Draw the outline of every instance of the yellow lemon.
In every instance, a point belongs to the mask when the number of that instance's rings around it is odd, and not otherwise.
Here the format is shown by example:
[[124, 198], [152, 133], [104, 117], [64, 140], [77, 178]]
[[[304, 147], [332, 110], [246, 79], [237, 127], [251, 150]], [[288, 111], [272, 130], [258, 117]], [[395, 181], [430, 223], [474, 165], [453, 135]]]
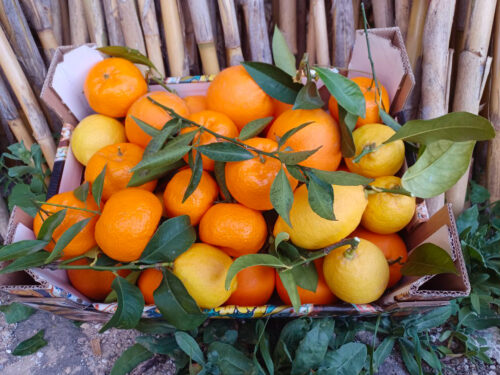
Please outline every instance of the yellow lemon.
[[74, 130], [71, 140], [71, 147], [74, 155], [81, 164], [86, 165], [91, 157], [99, 150], [106, 146], [118, 143], [126, 142], [125, 130], [123, 125], [118, 120], [104, 115], [94, 114], [83, 119]]
[[[346, 165], [350, 171], [367, 177], [375, 178], [383, 176], [393, 175], [400, 169], [404, 162], [405, 154], [405, 149], [403, 141], [398, 140], [379, 147], [376, 151], [367, 154], [360, 159], [358, 163], [354, 162], [355, 157], [345, 159]], [[352, 133], [356, 151], [356, 156], [360, 155], [365, 147], [371, 147], [375, 148], [391, 137], [396, 132], [388, 126], [381, 124], [367, 124], [357, 129]]]
[[316, 214], [312, 209], [308, 201], [308, 193], [306, 185], [302, 185], [294, 192], [294, 201], [290, 213], [291, 228], [280, 216], [277, 220], [273, 232], [275, 236], [281, 232], [287, 232], [290, 236], [291, 241], [296, 245], [306, 249], [317, 249], [328, 246], [341, 240], [350, 234], [359, 224], [364, 210], [367, 204], [367, 200], [364, 190], [362, 186], [341, 186], [333, 185], [334, 195], [334, 212], [336, 219], [335, 221], [325, 219]]
[[350, 252], [348, 245], [335, 249], [326, 256], [323, 265], [323, 271], [326, 282], [328, 286], [334, 295], [346, 302], [356, 304], [363, 304], [372, 302], [378, 299], [384, 292], [387, 286], [389, 279], [389, 267], [386, 259], [382, 251], [375, 245], [367, 240], [361, 239], [357, 247], [354, 251]]

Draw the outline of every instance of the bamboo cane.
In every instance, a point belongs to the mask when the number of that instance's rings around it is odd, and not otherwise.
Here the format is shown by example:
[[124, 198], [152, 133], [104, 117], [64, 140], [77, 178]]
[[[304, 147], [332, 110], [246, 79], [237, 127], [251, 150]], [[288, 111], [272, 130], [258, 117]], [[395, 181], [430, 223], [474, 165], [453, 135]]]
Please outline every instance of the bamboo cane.
[[217, 60], [219, 64], [219, 69], [223, 69], [229, 65], [226, 64], [227, 58], [227, 52], [225, 44], [223, 26], [221, 22], [220, 23], [218, 0], [207, 0], [210, 17], [212, 28], [213, 35], [217, 56]]
[[138, 11], [141, 22], [144, 35], [144, 39], [149, 58], [156, 67], [162, 76], [165, 76], [165, 70], [161, 47], [161, 41], [158, 24], [156, 13], [155, 5], [153, 0], [138, 0]]
[[307, 18], [306, 16], [308, 11], [307, 0], [297, 0], [297, 16], [298, 14], [297, 21], [297, 55], [300, 59], [306, 51], [307, 46], [306, 42], [307, 34]]
[[198, 49], [194, 32], [194, 29], [191, 18], [190, 11], [185, 9], [184, 11], [180, 11], [179, 15], [180, 17], [182, 27], [184, 34], [184, 48], [189, 71], [193, 72], [196, 74], [201, 71], [199, 59]]
[[33, 92], [23, 72], [14, 52], [11, 47], [4, 31], [0, 28], [0, 61], [0, 66], [3, 70], [7, 79], [17, 98], [31, 127], [34, 137], [40, 146], [43, 153], [51, 170], [53, 166], [56, 147], [46, 120]]
[[105, 0], [103, 3], [103, 8], [105, 16], [107, 30], [108, 34], [109, 44], [112, 45], [125, 45], [125, 41], [121, 26], [119, 9], [118, 8], [118, 0]]
[[313, 12], [312, 5], [311, 1], [309, 8], [308, 17], [307, 15], [308, 20], [307, 29], [307, 39], [306, 43], [307, 47], [306, 51], [307, 51], [310, 64], [312, 65], [316, 63], [316, 42], [315, 29]]
[[60, 5], [61, 16], [62, 38], [62, 45], [70, 45], [71, 43], [71, 39], [70, 22], [69, 17], [68, 0], [58, 0]]
[[257, 61], [269, 63], [272, 63], [272, 58], [270, 45], [268, 35], [268, 31], [265, 14], [265, 7], [264, 0], [241, 0], [245, 18], [245, 22], [250, 51], [251, 59], [253, 61]]
[[390, 27], [394, 26], [394, 5], [393, 0], [372, 0], [373, 13], [374, 19], [375, 27], [380, 28]]
[[236, 14], [236, 10], [234, 0], [218, 0], [219, 9], [224, 35], [224, 39], [225, 43], [227, 64], [230, 66], [234, 65], [238, 65], [244, 60], [242, 52], [239, 32]]
[[316, 61], [318, 65], [325, 66], [329, 66], [330, 62], [328, 40], [327, 24], [325, 6], [325, 0], [311, 0], [311, 13], [314, 19], [315, 32], [316, 44], [315, 48], [316, 50]]
[[410, 15], [411, 3], [413, 2], [410, 0], [400, 0], [394, 2], [395, 8], [395, 25], [399, 27], [404, 41], [406, 39], [408, 30]]
[[354, 44], [355, 35], [352, 0], [335, 0], [332, 2], [333, 36], [332, 40], [333, 46], [333, 62], [334, 66], [347, 68], [351, 57], [352, 48]]
[[186, 58], [184, 47], [183, 32], [181, 25], [177, 0], [160, 0], [161, 9], [164, 28], [165, 38], [169, 64], [170, 75], [179, 77], [188, 75], [189, 71], [188, 62]]
[[53, 31], [58, 45], [63, 45], [63, 31], [61, 7], [60, 0], [50, 0], [51, 10], [51, 22], [53, 27]]
[[9, 220], [9, 212], [7, 208], [7, 206], [3, 198], [0, 195], [0, 236], [3, 241], [2, 242], [6, 239], [7, 235], [7, 231]]
[[353, 18], [354, 26], [355, 30], [359, 28], [359, 21], [358, 23], [360, 16], [360, 8], [361, 0], [352, 0], [353, 14]]
[[297, 15], [296, 11], [297, 5], [297, 0], [279, 0], [279, 26], [292, 53], [295, 54], [297, 53]]
[[89, 40], [89, 34], [86, 19], [84, 15], [84, 8], [82, 0], [68, 0], [68, 10], [70, 25], [71, 40], [71, 44], [76, 45], [86, 44]]
[[[85, 17], [91, 41], [97, 44], [98, 47], [100, 47], [108, 45], [108, 42], [104, 17], [102, 6], [102, 2], [98, 0], [81, 0], [83, 1]], [[80, 17], [82, 16], [80, 13]]]
[[[422, 45], [423, 52], [422, 69], [422, 94], [421, 98], [422, 118], [427, 119], [438, 117], [447, 113], [446, 100], [448, 88], [449, 42], [455, 6], [455, 0], [446, 0], [436, 1], [434, 0], [430, 2], [426, 18], [424, 29]], [[427, 207], [430, 215], [436, 213], [444, 204], [444, 193], [439, 196], [426, 200]]]
[[[479, 111], [479, 106], [482, 93], [483, 84], [489, 72], [485, 69], [488, 56], [488, 49], [494, 17], [497, 0], [485, 0], [480, 2], [473, 2], [471, 5], [470, 17], [466, 24], [464, 45], [464, 49], [460, 54], [458, 61], [458, 66], [455, 93], [453, 103], [453, 111], [465, 111], [477, 114]], [[463, 211], [464, 207], [469, 174], [471, 166], [457, 183], [457, 184], [446, 193], [446, 200], [451, 203], [455, 215], [459, 215]]]

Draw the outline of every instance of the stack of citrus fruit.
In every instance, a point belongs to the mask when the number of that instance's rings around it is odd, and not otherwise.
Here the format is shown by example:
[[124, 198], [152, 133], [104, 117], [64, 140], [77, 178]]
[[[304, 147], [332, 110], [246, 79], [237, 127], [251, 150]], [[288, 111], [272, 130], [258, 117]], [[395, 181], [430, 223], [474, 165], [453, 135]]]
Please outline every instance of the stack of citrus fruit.
[[[64, 249], [63, 258], [77, 257], [97, 247], [110, 258], [122, 263], [137, 261], [160, 224], [164, 213], [170, 218], [187, 214], [192, 226], [198, 227], [198, 241], [174, 261], [171, 268], [201, 308], [213, 308], [226, 304], [253, 306], [266, 304], [275, 291], [284, 303], [290, 304], [290, 298], [277, 271], [265, 266], [249, 267], [238, 273], [228, 291], [224, 285], [228, 270], [236, 257], [267, 251], [269, 231], [275, 236], [286, 231], [292, 243], [302, 249], [313, 250], [320, 249], [352, 236], [362, 238], [357, 248], [339, 247], [314, 263], [319, 276], [316, 291], [297, 287], [302, 303], [331, 304], [338, 298], [351, 303], [369, 303], [379, 298], [387, 288], [396, 284], [401, 276], [400, 266], [406, 259], [405, 244], [396, 233], [408, 224], [415, 210], [415, 198], [396, 194], [401, 182], [395, 175], [404, 164], [404, 146], [402, 141], [383, 144], [395, 131], [379, 122], [378, 111], [380, 104], [388, 110], [389, 100], [384, 88], [380, 99], [368, 79], [353, 79], [363, 90], [367, 105], [365, 119], [360, 119], [353, 134], [357, 156], [343, 160], [349, 171], [374, 179], [370, 187], [333, 185], [335, 221], [322, 218], [312, 209], [307, 185], [273, 156], [285, 133], [307, 122], [311, 123], [286, 139], [281, 146], [288, 151], [319, 150], [301, 162], [301, 166], [330, 172], [338, 170], [342, 160], [337, 104], [334, 98], [329, 101], [331, 114], [321, 109], [294, 109], [266, 95], [242, 66], [228, 67], [214, 79], [205, 96], [181, 97], [166, 91], [147, 92], [147, 85], [139, 70], [131, 63], [119, 58], [109, 58], [95, 65], [89, 72], [84, 89], [89, 104], [98, 114], [87, 117], [77, 126], [72, 139], [73, 154], [86, 166], [85, 179], [91, 186], [104, 176], [100, 206], [90, 194], [83, 203], [71, 192], [59, 194], [51, 198], [36, 217], [34, 227], [37, 234], [47, 214], [69, 207], [63, 222], [54, 233], [54, 242], [58, 241], [64, 231], [79, 220], [91, 218], [87, 225]], [[154, 100], [192, 122], [176, 132], [182, 135], [199, 130], [193, 123], [203, 126], [205, 130], [193, 136], [192, 145], [198, 147], [237, 138], [247, 122], [275, 115], [273, 123], [265, 132], [244, 141], [244, 146], [253, 153], [254, 158], [224, 163], [225, 189], [214, 173], [215, 162], [205, 154], [201, 155], [202, 170], [193, 175], [192, 167], [182, 167], [158, 181], [154, 180], [133, 188], [127, 186], [153, 135], [171, 119], [171, 114], [153, 102]], [[89, 270], [73, 270], [68, 273], [73, 286], [92, 300], [102, 300], [109, 292], [114, 273]], [[270, 196], [275, 179], [282, 169], [294, 196], [289, 218], [263, 213], [274, 208]], [[162, 281], [162, 269], [150, 268], [142, 272], [137, 282], [147, 304], [154, 304], [154, 292]], [[188, 197], [183, 196], [194, 178], [200, 182]], [[183, 156], [190, 166], [197, 157], [193, 149], [193, 154]], [[222, 190], [229, 191], [234, 201], [228, 202]], [[75, 265], [88, 265], [88, 260], [78, 260]]]

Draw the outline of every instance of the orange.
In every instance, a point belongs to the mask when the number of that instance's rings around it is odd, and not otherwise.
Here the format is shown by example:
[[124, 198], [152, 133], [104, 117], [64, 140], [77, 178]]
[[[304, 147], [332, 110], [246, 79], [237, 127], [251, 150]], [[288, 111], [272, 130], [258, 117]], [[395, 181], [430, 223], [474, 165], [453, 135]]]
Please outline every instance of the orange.
[[[103, 301], [112, 290], [111, 285], [116, 276], [110, 271], [99, 271], [88, 269], [68, 269], [67, 272], [68, 277], [71, 283], [77, 290], [90, 299], [94, 301]], [[89, 259], [80, 259], [69, 264], [72, 265], [89, 265]], [[118, 274], [122, 277], [125, 277], [132, 271], [128, 270], [118, 270]]]
[[147, 84], [140, 70], [133, 64], [129, 61], [122, 58], [108, 58], [99, 62], [92, 67], [88, 73], [84, 85], [84, 93], [91, 108], [98, 113], [112, 117], [124, 117], [132, 103], [138, 98], [147, 92]]
[[[144, 151], [142, 148], [132, 143], [120, 143], [104, 147], [91, 157], [85, 170], [85, 180], [92, 184], [106, 165], [106, 169], [102, 195], [102, 199], [106, 201], [116, 192], [125, 189], [133, 174], [130, 170], [141, 161]], [[157, 181], [153, 180], [138, 187], [152, 192], [156, 186]]]
[[148, 97], [173, 110], [179, 115], [185, 117], [189, 116], [189, 110], [186, 104], [181, 98], [176, 95], [166, 91], [156, 91], [145, 94], [135, 101], [129, 109], [125, 121], [125, 129], [128, 140], [144, 148], [146, 147], [152, 138], [142, 130], [132, 117], [138, 118], [156, 129], [161, 129], [172, 117], [163, 109], [148, 99]]
[[[90, 221], [71, 241], [64, 249], [62, 255], [62, 259], [69, 259], [84, 254], [96, 245], [94, 238], [94, 230], [98, 219], [98, 215], [90, 212], [68, 208], [63, 222], [53, 231], [53, 240], [57, 242], [65, 231], [78, 222], [93, 217]], [[72, 191], [54, 195], [46, 202], [49, 203], [85, 209], [94, 211], [98, 211], [98, 207], [94, 201], [94, 198], [89, 194], [85, 203], [75, 197]], [[33, 222], [33, 231], [37, 237], [42, 226], [43, 222], [48, 216], [43, 211], [53, 214], [65, 208], [54, 206], [47, 204], [43, 204], [40, 211], [36, 216]], [[55, 245], [53, 241], [47, 245], [46, 250], [52, 251]]]
[[[256, 155], [253, 159], [237, 162], [227, 162], [225, 168], [225, 175], [227, 188], [233, 197], [240, 203], [250, 208], [258, 210], [269, 210], [273, 208], [270, 198], [270, 192], [272, 184], [274, 180], [281, 168], [281, 161], [268, 156], [260, 157]], [[274, 140], [256, 137], [244, 141], [245, 144], [266, 152], [272, 152], [277, 150], [278, 144]], [[299, 182], [286, 172], [288, 179], [293, 191]]]
[[164, 202], [168, 217], [174, 217], [184, 215], [188, 215], [193, 226], [199, 223], [203, 215], [213, 204], [218, 194], [218, 187], [216, 182], [207, 172], [203, 171], [199, 184], [192, 194], [188, 197], [184, 203], [182, 201], [190, 180], [192, 173], [191, 169], [187, 168], [180, 171], [174, 175], [167, 185], [164, 192]]
[[187, 96], [183, 98], [187, 105], [190, 113], [193, 114], [207, 109], [207, 104], [206, 97], [202, 95], [196, 95], [192, 96]]
[[301, 125], [308, 122], [312, 123], [291, 136], [284, 144], [284, 149], [289, 148], [293, 152], [313, 150], [321, 146], [318, 151], [305, 160], [300, 165], [313, 168], [330, 171], [336, 170], [341, 160], [340, 141], [340, 135], [338, 125], [334, 119], [326, 112], [321, 109], [306, 110], [300, 109], [298, 110], [287, 110], [275, 120], [268, 132], [267, 137], [277, 141], [288, 131]]
[[[232, 120], [222, 113], [209, 110], [204, 110], [188, 116], [188, 119], [213, 131], [221, 135], [233, 138], [237, 138], [239, 134], [238, 129]], [[218, 139], [213, 135], [207, 132], [203, 132], [201, 136], [196, 135], [193, 141], [193, 145], [203, 145], [218, 142]], [[202, 154], [203, 169], [213, 171], [214, 167], [214, 161], [203, 155]], [[194, 127], [183, 128], [180, 133], [183, 134], [196, 130], [198, 128]], [[188, 163], [188, 155], [187, 154], [184, 159]], [[193, 156], [197, 154], [193, 151]]]
[[144, 249], [156, 230], [162, 214], [162, 207], [160, 202], [154, 194], [148, 191], [137, 188], [127, 188], [112, 195], [105, 205], [102, 213], [96, 225], [95, 236], [97, 243], [104, 253], [113, 259], [124, 262], [131, 262], [139, 259]]
[[274, 112], [273, 101], [258, 85], [247, 72], [242, 65], [238, 65], [229, 67], [220, 72], [209, 86], [206, 97], [208, 108], [215, 111], [222, 112], [232, 119], [240, 131], [248, 122], [262, 118], [272, 116]]
[[153, 294], [155, 290], [159, 287], [163, 278], [163, 274], [161, 270], [150, 268], [141, 272], [141, 273], [137, 281], [137, 285], [141, 291], [144, 297], [146, 305], [154, 305], [155, 303]]
[[293, 105], [291, 104], [285, 103], [278, 100], [274, 98], [272, 98], [273, 103], [274, 107], [274, 116], [277, 117], [279, 116], [286, 111], [293, 108]]
[[237, 287], [225, 304], [227, 305], [246, 306], [258, 306], [265, 305], [268, 301], [273, 293], [275, 285], [275, 273], [273, 268], [264, 266], [252, 266], [244, 269], [238, 273], [236, 277], [237, 281]]
[[[297, 287], [301, 303], [302, 304], [313, 304], [322, 305], [331, 304], [336, 301], [336, 297], [332, 293], [326, 284], [322, 269], [323, 265], [323, 259], [321, 258], [314, 261], [318, 276], [318, 282], [316, 291], [311, 291], [298, 286]], [[291, 305], [291, 301], [287, 292], [281, 280], [277, 271], [276, 272], [276, 290], [281, 300], [287, 305]]]
[[259, 211], [253, 210], [237, 203], [220, 203], [209, 208], [200, 221], [199, 232], [201, 241], [218, 247], [232, 257], [238, 257], [242, 255], [257, 253], [262, 247], [266, 241], [267, 237], [267, 226], [264, 217]]
[[[356, 124], [356, 128], [367, 124], [380, 122], [379, 109], [377, 102], [379, 98], [375, 84], [372, 85], [372, 78], [362, 77], [354, 77], [356, 78], [351, 78], [360, 88], [365, 98], [366, 107], [365, 118], [359, 117]], [[389, 112], [390, 103], [388, 94], [384, 86], [379, 81], [379, 86], [382, 93], [382, 107], [387, 112]], [[339, 119], [337, 100], [332, 96], [331, 96], [328, 104], [331, 115], [338, 121]]]
[[398, 234], [378, 234], [367, 230], [361, 227], [358, 227], [355, 232], [352, 233], [352, 237], [356, 236], [368, 240], [377, 246], [384, 254], [388, 262], [394, 262], [400, 258], [398, 262], [389, 265], [389, 269], [390, 275], [387, 287], [390, 288], [398, 283], [398, 282], [402, 277], [401, 271], [402, 263], [406, 262], [407, 258], [407, 249], [405, 243]]

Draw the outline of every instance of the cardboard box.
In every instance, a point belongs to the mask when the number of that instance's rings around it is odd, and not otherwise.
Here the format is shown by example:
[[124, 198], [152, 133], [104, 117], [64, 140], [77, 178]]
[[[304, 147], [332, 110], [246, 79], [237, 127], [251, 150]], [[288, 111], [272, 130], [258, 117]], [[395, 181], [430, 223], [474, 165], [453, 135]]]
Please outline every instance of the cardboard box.
[[[226, 306], [206, 311], [210, 317], [252, 318], [267, 316], [280, 317], [303, 316], [368, 316], [383, 313], [406, 314], [447, 304], [450, 299], [466, 296], [470, 293], [470, 287], [454, 219], [450, 207], [446, 206], [429, 220], [425, 206], [425, 202], [421, 202], [405, 239], [410, 250], [425, 242], [433, 242], [450, 253], [460, 274], [456, 275], [447, 274], [432, 276], [404, 278], [396, 287], [374, 303], [366, 305], [356, 305], [341, 303], [331, 306], [302, 305], [299, 311], [295, 311], [289, 306], [280, 306], [277, 298], [272, 299], [269, 305], [257, 307]], [[56, 51], [42, 93], [42, 98], [64, 121], [61, 140], [57, 151], [56, 162], [49, 189], [49, 195], [74, 189], [82, 183], [83, 167], [76, 161], [69, 146], [72, 130], [79, 120], [92, 113], [81, 89], [85, 75], [92, 65], [104, 57], [91, 45], [86, 45], [76, 48], [63, 46]], [[33, 269], [0, 277], [0, 289], [13, 295], [16, 300], [74, 319], [90, 321], [106, 321], [116, 308], [116, 304], [93, 303], [71, 286], [64, 270]], [[370, 42], [378, 78], [387, 89], [391, 100], [391, 114], [395, 114], [402, 109], [414, 82], [401, 36], [398, 28], [370, 29]], [[197, 76], [198, 77], [169, 78], [166, 83], [181, 96], [205, 94], [211, 77]], [[10, 221], [7, 243], [34, 238], [31, 217], [16, 207]], [[367, 58], [365, 37], [362, 31], [358, 30], [348, 76], [369, 75], [370, 68]], [[158, 317], [159, 313], [153, 305], [144, 308], [144, 317]], [[162, 89], [156, 85], [153, 90]]]

